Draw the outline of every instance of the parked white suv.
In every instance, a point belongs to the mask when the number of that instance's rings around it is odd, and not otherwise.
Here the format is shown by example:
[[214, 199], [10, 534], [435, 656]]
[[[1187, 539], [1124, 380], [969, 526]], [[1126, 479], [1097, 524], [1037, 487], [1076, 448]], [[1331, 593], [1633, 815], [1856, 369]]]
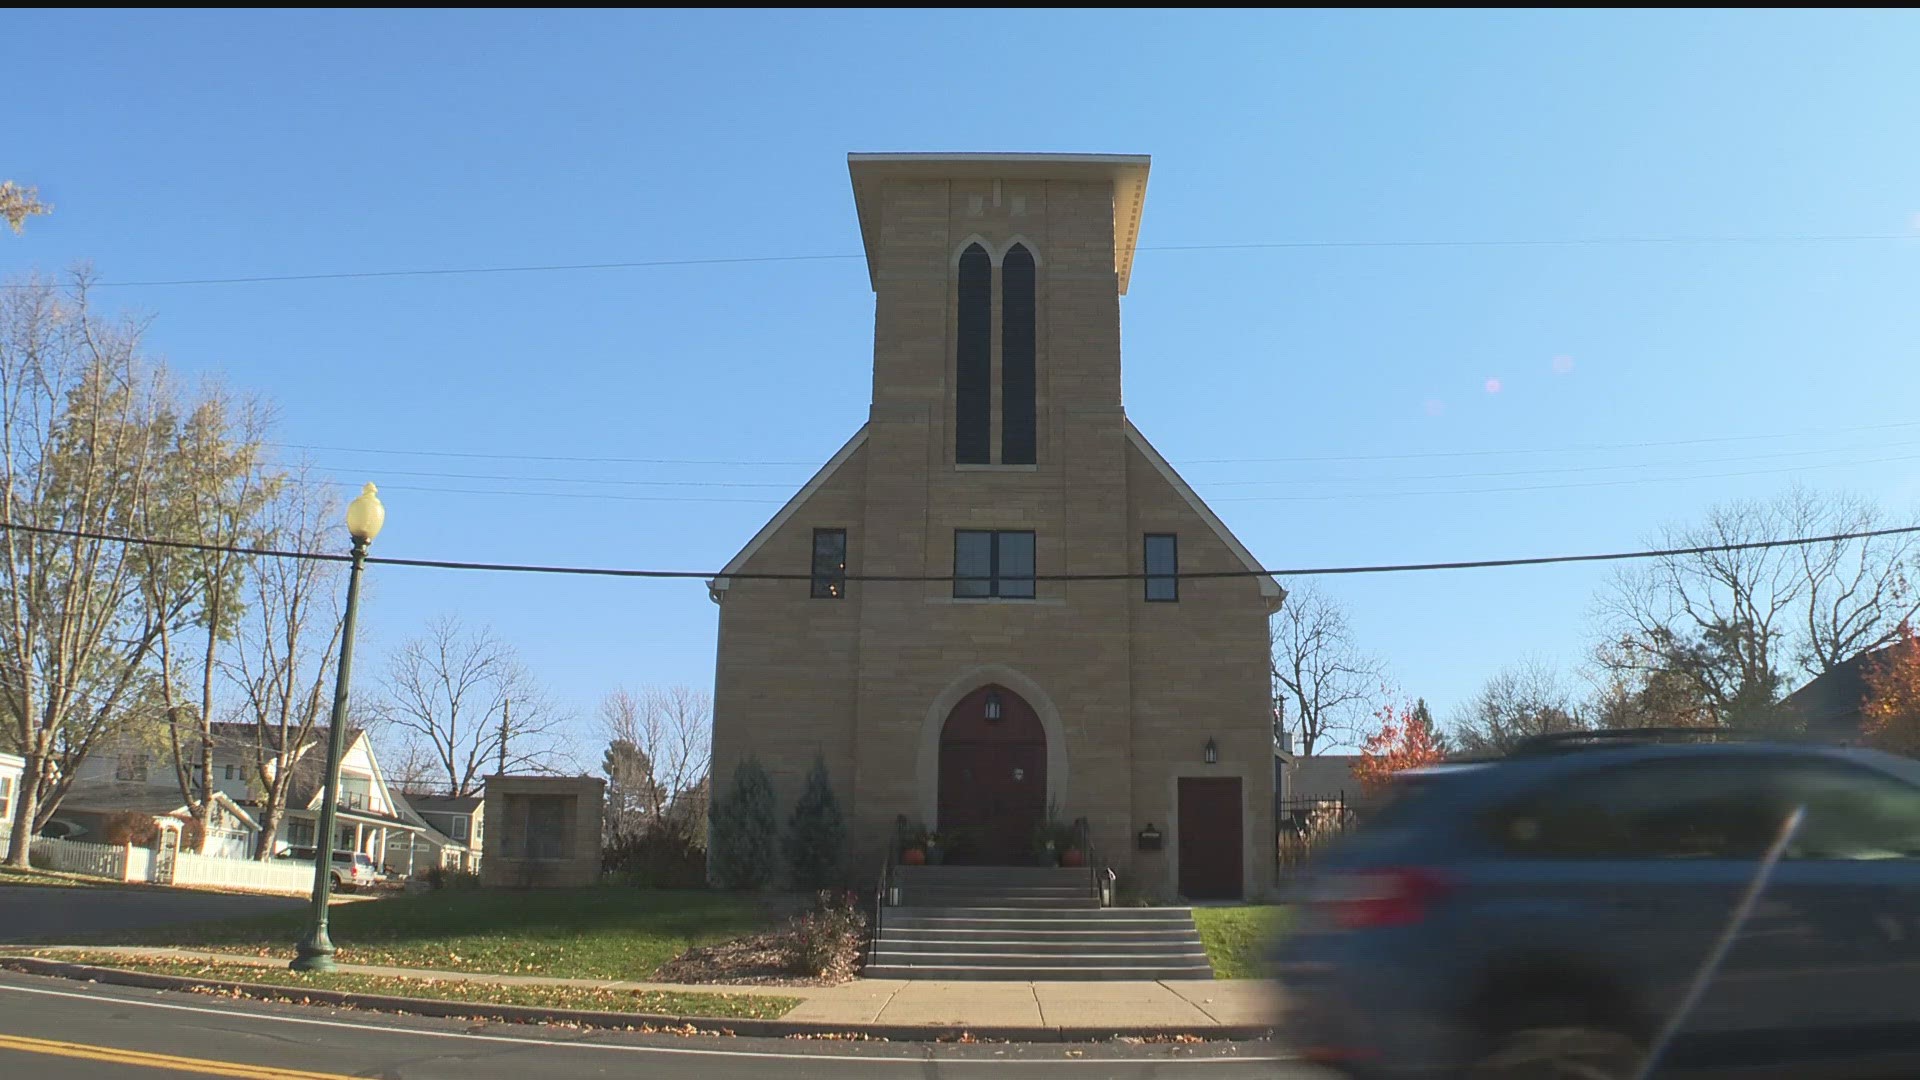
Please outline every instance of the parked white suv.
[[[369, 856], [363, 853], [333, 851], [331, 874], [333, 888], [338, 892], [349, 893], [359, 888], [370, 888], [379, 882], [381, 876]], [[312, 862], [316, 854], [315, 849], [310, 847], [296, 847], [288, 850], [283, 857], [294, 860]]]

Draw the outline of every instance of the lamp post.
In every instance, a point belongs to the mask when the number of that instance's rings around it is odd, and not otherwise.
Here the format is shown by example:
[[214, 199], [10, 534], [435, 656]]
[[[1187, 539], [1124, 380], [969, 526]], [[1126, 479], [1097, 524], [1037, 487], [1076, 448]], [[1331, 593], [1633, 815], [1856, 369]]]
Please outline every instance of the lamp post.
[[374, 484], [369, 483], [347, 509], [347, 526], [351, 539], [351, 566], [331, 718], [322, 803], [316, 834], [312, 918], [309, 935], [297, 945], [297, 957], [289, 964], [293, 970], [323, 972], [333, 970], [334, 947], [328, 935], [328, 906], [331, 887], [331, 870], [341, 762], [344, 753], [346, 717], [360, 578], [369, 545], [384, 525], [384, 511]]

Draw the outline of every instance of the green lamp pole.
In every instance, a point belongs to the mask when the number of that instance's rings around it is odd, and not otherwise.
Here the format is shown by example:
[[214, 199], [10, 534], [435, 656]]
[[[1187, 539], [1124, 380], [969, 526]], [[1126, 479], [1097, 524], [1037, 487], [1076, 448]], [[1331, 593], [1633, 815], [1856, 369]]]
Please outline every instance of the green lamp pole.
[[374, 484], [369, 483], [347, 509], [347, 527], [352, 540], [351, 565], [332, 712], [322, 802], [316, 836], [311, 925], [308, 936], [297, 945], [297, 958], [289, 964], [293, 970], [323, 972], [333, 970], [335, 950], [328, 933], [328, 906], [331, 887], [331, 868], [341, 763], [344, 752], [348, 697], [360, 578], [369, 545], [383, 527], [385, 513]]

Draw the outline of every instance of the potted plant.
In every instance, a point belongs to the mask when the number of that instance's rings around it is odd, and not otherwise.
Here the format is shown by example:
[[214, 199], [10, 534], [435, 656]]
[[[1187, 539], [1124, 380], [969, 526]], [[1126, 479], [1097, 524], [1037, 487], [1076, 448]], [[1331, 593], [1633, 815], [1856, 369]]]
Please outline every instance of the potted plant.
[[1085, 853], [1077, 846], [1070, 846], [1061, 851], [1059, 866], [1077, 868], [1085, 865]]
[[944, 853], [940, 838], [930, 831], [925, 838], [925, 855], [927, 863], [931, 865], [938, 865], [942, 863]]
[[931, 836], [923, 826], [901, 822], [899, 826], [900, 860], [903, 864], [915, 866], [924, 865], [928, 862], [928, 847]]
[[1060, 866], [1067, 849], [1073, 846], [1074, 840], [1071, 830], [1057, 821], [1048, 820], [1041, 823], [1036, 830], [1034, 845], [1034, 854], [1042, 866]]

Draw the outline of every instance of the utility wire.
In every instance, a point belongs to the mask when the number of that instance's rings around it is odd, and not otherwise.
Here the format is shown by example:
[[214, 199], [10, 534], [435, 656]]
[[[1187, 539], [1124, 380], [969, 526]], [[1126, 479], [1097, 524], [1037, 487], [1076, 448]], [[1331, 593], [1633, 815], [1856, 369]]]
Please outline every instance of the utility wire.
[[[1185, 571], [1168, 574], [1143, 572], [1034, 574], [1033, 581], [1086, 582], [1177, 578], [1193, 580], [1262, 577], [1295, 577], [1415, 572], [1633, 560], [1834, 543], [1896, 535], [1920, 533], [1920, 524], [1804, 537], [1606, 553], [1418, 563], [1220, 571]], [[659, 579], [727, 579], [782, 581], [811, 581], [814, 573], [687, 571], [472, 562], [368, 556], [368, 564], [459, 570]], [[0, 530], [147, 546], [334, 562], [351, 561], [348, 554], [305, 552], [138, 537], [1, 522]], [[980, 575], [886, 575], [848, 574], [834, 576], [851, 582], [930, 583], [976, 580]]]
[[[1508, 248], [1797, 244], [1911, 241], [1920, 237], [1910, 233], [1854, 234], [1655, 236], [1481, 240], [1339, 240], [1290, 240], [1259, 242], [1153, 245], [1139, 247], [1140, 251], [1213, 251], [1258, 250]], [[98, 282], [89, 283], [94, 288], [188, 286], [576, 271], [852, 260], [865, 258], [863, 254], [836, 254], [668, 259], [584, 263], [454, 267]], [[35, 287], [27, 283], [6, 283], [7, 288]]]
[[[1920, 427], [1920, 419], [1897, 422], [1797, 432], [1783, 432], [1670, 440], [1505, 449], [1429, 450], [1390, 454], [1185, 459], [1174, 463], [1180, 465], [1346, 462], [1359, 462], [1440, 458], [1600, 452], [1778, 439], [1811, 438], [1865, 431]], [[434, 449], [406, 449], [271, 442], [267, 445], [294, 450], [396, 456], [444, 457], [512, 461], [749, 467], [819, 467], [820, 460], [678, 459], [583, 455], [508, 454]]]
[[[1778, 467], [1668, 476], [1646, 476], [1604, 480], [1495, 487], [1344, 492], [1298, 495], [1227, 495], [1214, 498], [1212, 502], [1312, 502], [1534, 492], [1784, 474], [1834, 468], [1920, 460], [1920, 455], [1897, 455], [1871, 458], [1805, 463]], [[585, 491], [550, 491], [496, 488], [471, 489], [426, 485], [384, 484], [385, 490], [440, 494], [660, 503], [707, 503], [772, 506], [785, 504], [789, 499], [732, 498], [712, 496], [640, 495]], [[1201, 487], [1217, 487], [1312, 482], [1371, 483], [1441, 478], [1447, 474], [1421, 477], [1299, 478], [1288, 480], [1225, 482], [1198, 482]], [[315, 486], [357, 488], [358, 481], [289, 477], [290, 482]], [[566, 480], [538, 477], [501, 477], [532, 482], [647, 484], [655, 482], [610, 480]], [[1643, 468], [1682, 468], [1710, 461], [1592, 467], [1598, 469]], [[785, 490], [798, 490], [799, 484], [715, 484], [710, 486], [772, 487]], [[1513, 473], [1452, 474], [1460, 477], [1527, 475], [1527, 470]], [[1759, 455], [1749, 458], [1714, 459], [1724, 461], [1762, 460], [1772, 455]], [[1542, 473], [1584, 472], [1590, 469], [1538, 470]], [[461, 475], [404, 473], [398, 475]], [[1846, 449], [1875, 450], [1877, 446]]]

